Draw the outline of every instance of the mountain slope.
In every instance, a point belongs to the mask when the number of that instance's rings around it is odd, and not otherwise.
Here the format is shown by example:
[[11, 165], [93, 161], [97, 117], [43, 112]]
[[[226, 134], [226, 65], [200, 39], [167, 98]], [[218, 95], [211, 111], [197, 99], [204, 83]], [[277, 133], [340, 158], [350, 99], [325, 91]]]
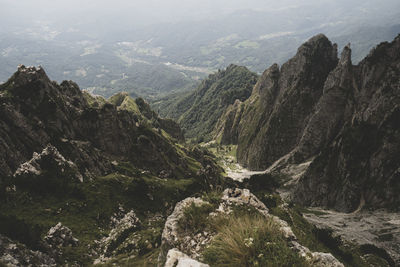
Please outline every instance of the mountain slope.
[[305, 163], [310, 164], [294, 192], [296, 200], [305, 205], [327, 206], [343, 211], [352, 211], [364, 205], [375, 208], [384, 207], [398, 209], [400, 199], [395, 192], [399, 190], [399, 123], [398, 119], [399, 99], [399, 52], [400, 39], [399, 35], [392, 43], [382, 43], [372, 50], [369, 55], [356, 66], [352, 65], [350, 45], [344, 47], [340, 60], [337, 59], [336, 48], [324, 35], [314, 37], [300, 47], [296, 56], [283, 65], [280, 70], [276, 64], [266, 70], [254, 88], [251, 97], [243, 103], [235, 103], [218, 122], [221, 143], [238, 143], [237, 156], [238, 162], [252, 169], [264, 169], [281, 170], [288, 165]]
[[257, 75], [251, 72], [245, 67], [231, 65], [225, 69], [211, 75], [201, 83], [197, 89], [191, 93], [183, 96], [177, 100], [172, 97], [172, 101], [178, 101], [168, 110], [164, 111], [160, 111], [161, 115], [173, 114], [171, 118], [178, 118], [179, 123], [185, 132], [186, 136], [190, 138], [199, 138], [205, 140], [210, 140], [212, 132], [219, 118], [228, 106], [234, 103], [236, 99], [243, 101], [249, 97], [253, 86], [256, 83]]
[[323, 84], [327, 76], [337, 63], [336, 54], [336, 48], [323, 34], [314, 37], [300, 47], [296, 55], [279, 69], [277, 65], [274, 65], [266, 71], [253, 91], [254, 95], [248, 102], [250, 103], [243, 113], [239, 132], [237, 157], [239, 162], [252, 169], [264, 169], [294, 148], [306, 124], [308, 117], [313, 111], [315, 105], [322, 94]]
[[[2, 99], [1, 117], [2, 129], [1, 136], [2, 140], [1, 144], [3, 153], [1, 159], [1, 175], [10, 175], [23, 162], [29, 159], [33, 152], [42, 150], [47, 143], [68, 147], [78, 153], [75, 147], [71, 144], [76, 140], [87, 142], [89, 148], [102, 150], [101, 156], [106, 154], [131, 160], [139, 167], [154, 168], [160, 171], [164, 168], [168, 168], [169, 163], [162, 158], [158, 158], [159, 166], [147, 165], [150, 158], [155, 160], [158, 154], [155, 149], [161, 149], [167, 152], [168, 159], [179, 160], [179, 155], [174, 149], [170, 149], [171, 143], [161, 135], [152, 130], [152, 126], [145, 121], [142, 114], [135, 114], [125, 108], [118, 108], [107, 102], [99, 108], [91, 108], [87, 102], [76, 84], [72, 82], [64, 82], [59, 85], [49, 80], [43, 69], [28, 68], [22, 67], [1, 87]], [[105, 163], [93, 162], [96, 166], [92, 166], [97, 174], [103, 174], [106, 170], [105, 166], [96, 165]], [[146, 136], [146, 140], [142, 140], [141, 136]]]
[[58, 264], [90, 265], [96, 259], [101, 262], [106, 262], [108, 258], [121, 256], [128, 251], [140, 260], [141, 255], [157, 252], [163, 221], [174, 203], [192, 194], [215, 187], [218, 183], [221, 171], [210, 154], [196, 147], [189, 147], [184, 144], [181, 130], [175, 122], [159, 118], [143, 99], [133, 99], [123, 92], [107, 100], [82, 92], [74, 82], [66, 81], [59, 84], [50, 80], [42, 68], [20, 66], [15, 74], [5, 83], [0, 86], [0, 197], [0, 239], [11, 238], [20, 249], [6, 255], [1, 252], [0, 264], [5, 256], [6, 262], [18, 262], [23, 265]]

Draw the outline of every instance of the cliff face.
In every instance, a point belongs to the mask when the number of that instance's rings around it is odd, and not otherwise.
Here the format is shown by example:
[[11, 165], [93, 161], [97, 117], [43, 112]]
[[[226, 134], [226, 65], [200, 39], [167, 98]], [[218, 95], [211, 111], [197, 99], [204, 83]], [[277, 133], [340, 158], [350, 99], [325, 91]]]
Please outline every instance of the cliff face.
[[400, 54], [400, 36], [391, 43], [383, 43], [378, 46], [362, 61], [356, 66], [352, 65], [350, 45], [344, 47], [339, 61], [336, 55], [336, 45], [332, 45], [324, 35], [317, 35], [300, 47], [296, 56], [283, 65], [280, 70], [276, 64], [266, 70], [255, 86], [249, 99], [242, 103], [230, 106], [218, 124], [217, 132], [221, 143], [238, 143], [237, 156], [239, 163], [251, 169], [266, 169], [279, 159], [283, 159], [273, 166], [282, 166], [287, 163], [297, 164], [314, 159], [307, 171], [300, 180], [295, 192], [295, 200], [306, 205], [328, 206], [343, 211], [351, 211], [364, 204], [376, 208], [382, 207], [399, 208], [400, 199], [396, 193], [400, 188], [400, 148], [399, 122], [400, 96], [399, 74]]
[[302, 134], [300, 141], [295, 149], [296, 152], [295, 157], [297, 161], [303, 161], [319, 152], [321, 148], [327, 145], [338, 132], [343, 125], [345, 121], [349, 119], [353, 113], [355, 97], [354, 92], [353, 85], [355, 81], [353, 75], [353, 66], [351, 62], [351, 51], [348, 45], [343, 50], [339, 63], [333, 71], [328, 75], [323, 88], [323, 94], [316, 106], [316, 108]]
[[253, 96], [249, 99], [243, 115], [239, 129], [237, 158], [239, 162], [250, 169], [264, 169], [294, 148], [301, 137], [302, 132], [306, 126], [309, 118], [314, 110], [317, 103], [322, 94], [323, 85], [328, 75], [337, 64], [337, 48], [323, 35], [316, 35], [299, 48], [297, 54], [279, 69], [276, 64], [266, 70], [253, 91]]
[[243, 114], [244, 106], [243, 102], [237, 99], [233, 105], [228, 106], [225, 112], [220, 118], [217, 123], [214, 130], [214, 139], [218, 141], [221, 144], [237, 144], [238, 133], [239, 129], [239, 125]]
[[318, 128], [322, 130], [314, 137], [308, 133], [317, 131], [308, 130], [304, 135], [298, 149], [301, 158], [317, 153], [316, 148], [321, 147], [321, 151], [301, 180], [295, 193], [296, 200], [306, 205], [323, 205], [346, 211], [351, 211], [364, 204], [373, 208], [387, 207], [396, 209], [400, 207], [400, 200], [398, 193], [400, 186], [400, 55], [400, 35], [391, 43], [382, 43], [376, 48], [362, 61], [356, 66], [349, 65], [349, 49], [344, 50], [341, 62], [325, 84], [324, 95], [319, 104], [320, 108], [308, 125], [308, 129]]

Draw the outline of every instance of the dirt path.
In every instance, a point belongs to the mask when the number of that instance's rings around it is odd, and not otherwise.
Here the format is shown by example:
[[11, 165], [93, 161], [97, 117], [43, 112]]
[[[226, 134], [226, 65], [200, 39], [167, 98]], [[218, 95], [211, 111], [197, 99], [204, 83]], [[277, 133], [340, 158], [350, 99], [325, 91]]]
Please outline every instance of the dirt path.
[[247, 169], [242, 167], [240, 164], [236, 163], [236, 165], [234, 169], [230, 168], [229, 167], [225, 169], [225, 171], [227, 175], [227, 177], [231, 178], [236, 181], [243, 182], [244, 179], [248, 179], [253, 175], [258, 174], [262, 174], [266, 172], [267, 171], [251, 171]]

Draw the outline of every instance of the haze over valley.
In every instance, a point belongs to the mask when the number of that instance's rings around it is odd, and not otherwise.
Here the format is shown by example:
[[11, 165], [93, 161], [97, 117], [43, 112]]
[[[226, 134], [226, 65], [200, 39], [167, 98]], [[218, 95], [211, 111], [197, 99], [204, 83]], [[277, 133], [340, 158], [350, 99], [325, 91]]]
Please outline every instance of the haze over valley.
[[278, 1], [176, 1], [83, 1], [27, 1], [1, 0], [0, 21], [0, 81], [6, 81], [18, 64], [33, 65], [42, 65], [55, 81], [74, 80], [85, 90], [108, 97], [119, 91], [127, 91], [133, 96], [141, 96], [150, 100], [159, 98], [171, 92], [187, 91], [197, 86], [200, 80], [209, 74], [232, 64], [244, 66], [257, 73], [261, 73], [273, 63], [281, 64], [294, 55], [298, 46], [316, 33], [324, 33], [342, 49], [348, 42], [352, 43], [352, 58], [355, 63], [362, 59], [374, 45], [382, 41], [393, 39], [400, 30], [400, 4], [397, 0], [380, 1], [376, 0], [360, 1]]

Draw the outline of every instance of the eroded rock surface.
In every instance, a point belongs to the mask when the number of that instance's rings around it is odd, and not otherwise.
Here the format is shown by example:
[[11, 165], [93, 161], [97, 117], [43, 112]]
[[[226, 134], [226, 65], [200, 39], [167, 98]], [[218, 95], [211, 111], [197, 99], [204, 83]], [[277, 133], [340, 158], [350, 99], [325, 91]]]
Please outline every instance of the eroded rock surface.
[[[178, 222], [184, 215], [184, 210], [189, 207], [192, 203], [197, 206], [200, 206], [206, 203], [206, 202], [199, 198], [186, 198], [176, 204], [174, 210], [171, 215], [167, 218], [162, 235], [161, 246], [161, 250], [159, 258], [159, 262], [165, 262], [167, 253], [171, 249], [176, 248], [181, 251], [189, 251], [191, 257], [195, 257], [199, 255], [198, 253], [200, 249], [198, 242], [191, 242], [191, 238], [185, 238], [185, 235], [179, 231], [179, 226]], [[205, 239], [200, 234], [199, 239]], [[201, 242], [205, 240], [200, 241]]]
[[99, 258], [95, 260], [95, 264], [103, 263], [110, 259], [113, 255], [114, 250], [118, 248], [121, 244], [127, 246], [135, 247], [136, 244], [124, 244], [124, 242], [134, 242], [139, 240], [127, 240], [128, 236], [135, 231], [139, 229], [141, 223], [139, 219], [133, 210], [132, 210], [127, 213], [121, 217], [117, 215], [111, 218], [111, 224], [112, 228], [108, 236], [104, 238], [100, 241], [98, 245], [100, 253]]
[[21, 176], [38, 175], [42, 175], [43, 169], [47, 170], [52, 169], [57, 169], [63, 173], [67, 172], [74, 178], [78, 181], [83, 182], [83, 176], [79, 172], [77, 166], [71, 161], [65, 159], [53, 145], [47, 145], [40, 154], [35, 152], [33, 153], [33, 157], [28, 161], [20, 165], [20, 166], [15, 172], [13, 176], [16, 177]]
[[[400, 198], [398, 193], [400, 189], [400, 70], [400, 35], [391, 43], [383, 43], [378, 46], [362, 61], [356, 67], [350, 64], [349, 47], [344, 50], [340, 64], [325, 84], [324, 95], [321, 99], [320, 108], [311, 121], [308, 127], [320, 129], [306, 132], [298, 151], [305, 156], [299, 156], [300, 161], [311, 154], [318, 154], [313, 161], [304, 175], [300, 180], [295, 192], [295, 200], [306, 205], [331, 207], [341, 211], [353, 211], [364, 205], [374, 208], [386, 208], [398, 210], [400, 206]], [[323, 127], [328, 122], [331, 126]], [[315, 145], [304, 145], [311, 142]]]
[[10, 266], [14, 267], [19, 266], [56, 266], [56, 262], [53, 258], [46, 254], [38, 251], [34, 251], [29, 249], [24, 245], [14, 242], [10, 239], [0, 234], [0, 263], [7, 265], [5, 266]]
[[337, 47], [330, 42], [322, 33], [310, 39], [299, 48], [296, 55], [280, 68], [275, 64], [265, 71], [254, 88], [252, 95], [246, 102], [246, 107], [243, 113], [239, 129], [237, 157], [240, 164], [251, 169], [256, 170], [266, 169], [272, 163], [293, 149], [301, 137], [302, 132], [306, 126], [309, 118], [323, 93], [323, 86], [328, 74], [337, 66]]
[[44, 238], [44, 242], [46, 246], [52, 250], [54, 249], [57, 250], [61, 248], [62, 247], [73, 246], [77, 246], [79, 242], [79, 240], [73, 236], [71, 229], [61, 224], [63, 223], [58, 223], [58, 224], [51, 228], [50, 229]]
[[[348, 212], [353, 211], [363, 205], [373, 208], [385, 208], [398, 211], [400, 204], [399, 192], [400, 188], [400, 63], [400, 35], [390, 43], [386, 42], [379, 45], [363, 60], [357, 65], [352, 65], [350, 44], [343, 48], [340, 61], [337, 57], [337, 47], [323, 35], [317, 35], [302, 45], [295, 56], [281, 67], [273, 65], [264, 72], [254, 88], [251, 96], [241, 104], [236, 104], [230, 107], [219, 123], [218, 136], [222, 136], [221, 141], [235, 143], [233, 135], [237, 132], [237, 158], [239, 163], [250, 170], [283, 169], [290, 165], [295, 168], [304, 163], [308, 165], [303, 174], [292, 179], [299, 183], [294, 192], [294, 200], [304, 205], [315, 206], [322, 206]], [[240, 123], [235, 122], [237, 114], [240, 114]], [[226, 132], [226, 136], [219, 134]]]

